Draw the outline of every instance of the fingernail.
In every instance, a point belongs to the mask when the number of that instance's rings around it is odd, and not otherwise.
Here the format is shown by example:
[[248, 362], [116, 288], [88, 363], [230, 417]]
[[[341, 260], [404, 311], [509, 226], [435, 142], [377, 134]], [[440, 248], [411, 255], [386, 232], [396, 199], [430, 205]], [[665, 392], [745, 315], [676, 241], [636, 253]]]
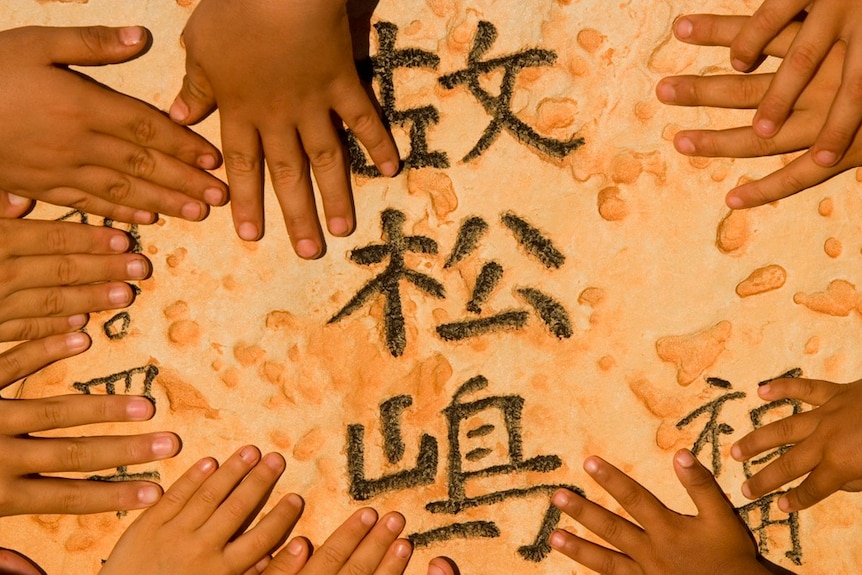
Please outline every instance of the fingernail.
[[561, 533], [556, 531], [551, 534], [549, 541], [550, 545], [555, 548], [560, 549], [564, 547], [566, 542], [566, 537]]
[[73, 329], [79, 329], [85, 326], [88, 320], [88, 316], [85, 314], [79, 314], [69, 317], [68, 320], [69, 326]]
[[593, 474], [597, 472], [599, 468], [599, 465], [597, 460], [593, 458], [587, 458], [584, 463], [584, 468], [588, 473]]
[[264, 464], [275, 472], [280, 473], [284, 468], [284, 463], [282, 458], [278, 455], [274, 453], [270, 453], [265, 456], [263, 460]]
[[136, 211], [133, 216], [134, 223], [144, 224], [148, 224], [152, 223], [155, 219], [155, 215], [151, 212], [143, 211]]
[[304, 239], [298, 241], [296, 245], [296, 253], [301, 257], [305, 259], [313, 259], [319, 254], [319, 248], [317, 243], [312, 240]]
[[145, 35], [143, 29], [139, 27], [125, 27], [120, 29], [119, 34], [122, 43], [127, 46], [133, 46], [141, 43], [144, 39]]
[[291, 506], [297, 509], [301, 509], [303, 506], [303, 500], [298, 494], [292, 493], [288, 495], [287, 499]]
[[377, 517], [376, 513], [370, 509], [364, 509], [360, 514], [360, 520], [364, 525], [368, 526], [372, 526], [376, 523]]
[[733, 68], [738, 71], [743, 72], [747, 71], [751, 67], [748, 63], [741, 60], [737, 58], [738, 59], [733, 59], [731, 63]]
[[693, 25], [691, 21], [685, 18], [680, 18], [677, 22], [674, 29], [677, 37], [681, 39], [686, 39], [690, 37], [693, 31]]
[[734, 194], [728, 194], [725, 201], [727, 206], [735, 210], [739, 209], [743, 209], [745, 206], [744, 200], [738, 196]]
[[218, 164], [218, 160], [217, 157], [211, 154], [204, 154], [198, 157], [198, 164], [201, 168], [209, 170], [215, 169]]
[[77, 352], [85, 350], [90, 342], [89, 338], [86, 334], [79, 332], [67, 334], [65, 341], [66, 345], [70, 352]]
[[197, 466], [198, 470], [202, 472], [207, 473], [214, 469], [216, 465], [214, 460], [208, 457], [198, 461]]
[[259, 232], [257, 227], [254, 223], [246, 222], [239, 225], [237, 229], [238, 236], [242, 239], [246, 241], [253, 241], [257, 240], [259, 236]]
[[760, 135], [765, 136], [772, 136], [776, 129], [776, 124], [770, 120], [762, 119], [757, 121], [755, 125], [756, 130]]
[[170, 118], [176, 122], [182, 122], [188, 117], [190, 112], [188, 107], [185, 103], [181, 98], [177, 98], [173, 103], [170, 109], [169, 114]]
[[385, 525], [387, 529], [394, 533], [400, 533], [405, 525], [404, 519], [399, 515], [395, 514], [390, 516], [386, 520]]
[[115, 235], [109, 239], [109, 244], [110, 248], [114, 251], [122, 253], [128, 250], [130, 246], [130, 242], [128, 237], [124, 233], [119, 235]]
[[409, 542], [405, 541], [396, 541], [395, 552], [396, 556], [402, 559], [408, 559], [412, 553], [412, 547]]
[[566, 507], [570, 501], [570, 497], [566, 492], [562, 491], [557, 491], [552, 498], [552, 503], [557, 507]]
[[816, 162], [822, 166], [831, 166], [835, 164], [837, 160], [838, 156], [833, 152], [824, 150], [816, 153], [815, 158]]
[[690, 468], [694, 466], [695, 460], [692, 454], [687, 450], [680, 450], [676, 455], [676, 460], [679, 464], [685, 468]]
[[223, 203], [225, 198], [225, 194], [223, 190], [216, 188], [210, 188], [204, 191], [204, 198], [207, 203], [212, 206], [218, 206]]
[[663, 102], [671, 102], [675, 100], [676, 90], [674, 86], [669, 82], [665, 81], [660, 83], [657, 90], [657, 94], [659, 99]]
[[152, 403], [145, 398], [139, 397], [131, 398], [126, 408], [126, 415], [132, 420], [143, 421], [148, 419], [151, 413]]
[[430, 565], [428, 568], [427, 573], [429, 575], [445, 575], [445, 573], [443, 569], [434, 565]]
[[735, 460], [739, 461], [743, 461], [743, 455], [741, 447], [737, 444], [733, 444], [730, 451], [731, 455]]
[[770, 394], [771, 388], [770, 384], [766, 383], [758, 388], [758, 395], [763, 398], [767, 398]]
[[696, 151], [695, 145], [691, 139], [687, 137], [678, 137], [675, 141], [675, 146], [677, 151], [683, 154], [690, 155], [694, 154]]
[[153, 440], [151, 447], [153, 454], [160, 457], [167, 456], [173, 453], [175, 449], [175, 441], [173, 437], [169, 435], [164, 435]]
[[142, 504], [147, 505], [151, 505], [158, 501], [161, 495], [161, 490], [152, 485], [140, 487], [137, 494], [138, 501]]
[[129, 303], [129, 290], [123, 287], [117, 286], [118, 287], [111, 288], [108, 295], [110, 303], [117, 305], [123, 305]]
[[396, 175], [398, 171], [398, 165], [392, 162], [383, 162], [379, 167], [382, 174], [387, 177], [392, 177]]
[[254, 447], [250, 446], [245, 446], [240, 452], [240, 457], [246, 462], [251, 464], [257, 461], [258, 456], [258, 452]]
[[203, 213], [203, 207], [199, 204], [195, 202], [190, 202], [182, 206], [181, 210], [181, 214], [184, 219], [192, 221], [196, 221], [200, 219]]
[[136, 259], [131, 261], [127, 265], [127, 273], [130, 279], [141, 279], [145, 278], [148, 272], [148, 267], [143, 260]]
[[754, 499], [750, 488], [747, 482], [744, 482], [741, 487], [741, 490], [743, 494], [747, 499], [752, 500]]
[[21, 207], [30, 203], [30, 199], [13, 194], [7, 193], [7, 199], [9, 204], [14, 207]]
[[778, 501], [777, 505], [780, 510], [786, 513], [791, 513], [792, 510], [788, 496], [781, 496]]
[[328, 223], [328, 227], [330, 232], [334, 235], [339, 236], [346, 235], [349, 231], [349, 226], [347, 220], [343, 218], [332, 218]]
[[303, 554], [305, 547], [304, 543], [298, 538], [290, 541], [287, 547], [288, 553], [292, 555], [297, 557]]

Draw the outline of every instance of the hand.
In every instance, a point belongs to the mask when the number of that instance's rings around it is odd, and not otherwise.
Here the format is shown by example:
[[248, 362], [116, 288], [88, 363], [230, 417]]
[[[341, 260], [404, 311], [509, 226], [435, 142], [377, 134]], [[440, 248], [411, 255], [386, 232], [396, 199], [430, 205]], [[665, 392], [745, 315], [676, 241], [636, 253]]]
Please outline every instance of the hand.
[[642, 486], [611, 465], [597, 457], [590, 457], [585, 461], [584, 468], [638, 523], [633, 523], [568, 490], [558, 490], [553, 497], [553, 504], [618, 550], [602, 547], [563, 530], [556, 530], [550, 537], [551, 546], [581, 564], [602, 574], [685, 575], [730, 573], [739, 574], [754, 574], [769, 573], [758, 561], [757, 551], [751, 535], [710, 473], [685, 449], [675, 454], [674, 467], [678, 478], [697, 507], [698, 516], [687, 516], [671, 511]]
[[401, 160], [375, 108], [361, 84], [353, 62], [351, 40], [345, 0], [290, 0], [248, 3], [219, 0], [201, 0], [183, 32], [188, 55], [183, 86], [169, 113], [175, 121], [185, 124], [195, 123], [218, 106], [220, 112], [222, 140], [236, 234], [244, 240], [258, 240], [264, 231], [262, 167], [265, 156], [291, 241], [298, 256], [312, 259], [323, 253], [324, 245], [314, 199], [309, 163], [319, 189], [329, 232], [338, 237], [350, 234], [355, 225], [347, 164], [338, 131], [342, 121], [354, 132], [384, 176], [395, 175]]
[[734, 443], [731, 449], [732, 456], [739, 461], [747, 460], [765, 451], [790, 444], [794, 446], [758, 472], [743, 484], [742, 493], [750, 499], [758, 498], [798, 478], [808, 474], [802, 483], [779, 498], [778, 507], [787, 513], [810, 507], [838, 490], [862, 491], [862, 432], [859, 428], [859, 422], [862, 417], [862, 381], [843, 385], [818, 380], [796, 379], [778, 379], [757, 389], [761, 398], [769, 402], [790, 397], [818, 407], [811, 411], [797, 414], [761, 427]]
[[765, 0], [759, 9], [743, 26], [730, 45], [732, 65], [739, 71], [748, 71], [754, 68], [764, 47], [804, 10], [808, 10], [803, 25], [793, 41], [757, 109], [753, 122], [756, 135], [767, 138], [773, 137], [788, 118], [796, 102], [836, 42], [844, 42], [847, 47], [840, 86], [831, 104], [831, 108], [816, 140], [811, 147], [813, 159], [817, 164], [826, 167], [834, 165], [840, 160], [854, 139], [862, 120], [862, 14], [855, 0]]
[[0, 548], [0, 573], [11, 575], [44, 575], [44, 571], [27, 558], [14, 551]]
[[[144, 397], [87, 395], [69, 395], [43, 399], [0, 399], [0, 516], [23, 514], [77, 514], [136, 509], [151, 505], [162, 495], [159, 486], [146, 481], [103, 482], [42, 476], [43, 473], [88, 472], [164, 459], [175, 455], [179, 449], [179, 439], [170, 432], [121, 437], [51, 438], [31, 436], [32, 433], [98, 423], [148, 420], [155, 413], [152, 403]], [[84, 333], [72, 333], [23, 343], [0, 355], [0, 390], [55, 361], [81, 353], [89, 346], [90, 340]]]
[[[840, 42], [834, 47], [794, 105], [793, 114], [773, 138], [759, 137], [750, 126], [718, 131], [695, 130], [678, 132], [674, 142], [676, 149], [683, 154], [713, 157], [756, 157], [804, 150], [812, 146], [823, 123], [840, 84], [845, 50]], [[862, 137], [857, 136], [840, 162], [830, 167], [822, 167], [815, 163], [810, 149], [784, 167], [758, 181], [747, 183], [730, 191], [726, 199], [728, 206], [735, 209], [757, 206], [783, 198], [820, 183], [846, 170], [862, 165]], [[664, 102], [676, 105], [747, 109], [756, 107], [762, 100], [772, 80], [773, 74], [760, 74], [748, 76], [724, 75], [708, 77], [680, 76], [663, 79], [657, 87], [658, 97]], [[690, 15], [677, 20], [674, 31], [681, 40], [698, 45], [728, 46], [746, 22], [746, 18], [705, 15]], [[793, 23], [765, 48], [765, 54], [784, 58], [800, 25]]]
[[119, 230], [68, 222], [53, 222], [32, 220], [0, 219], [0, 341], [17, 341], [42, 338], [79, 329], [87, 323], [87, 313], [127, 307], [133, 300], [133, 292], [125, 281], [146, 279], [150, 273], [150, 262], [142, 255], [126, 253], [132, 247], [130, 236]]
[[26, 216], [32, 209], [35, 205], [34, 201], [0, 190], [0, 218], [20, 218]]
[[23, 197], [76, 208], [124, 222], [151, 223], [156, 212], [197, 221], [207, 216], [207, 204], [220, 205], [228, 199], [225, 185], [199, 168], [212, 169], [220, 163], [217, 149], [189, 130], [178, 126], [163, 114], [144, 103], [113, 91], [70, 69], [66, 65], [102, 65], [122, 62], [138, 56], [147, 44], [147, 32], [141, 28], [43, 28], [29, 27], [0, 32], [0, 67], [8, 81], [0, 83], [0, 123], [3, 127], [3, 137], [0, 141], [0, 190]]

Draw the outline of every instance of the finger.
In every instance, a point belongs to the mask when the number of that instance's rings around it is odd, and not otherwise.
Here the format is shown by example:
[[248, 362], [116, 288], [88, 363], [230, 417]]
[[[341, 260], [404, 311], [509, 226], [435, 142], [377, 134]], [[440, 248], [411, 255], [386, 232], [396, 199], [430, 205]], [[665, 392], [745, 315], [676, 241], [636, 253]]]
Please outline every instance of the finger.
[[[211, 540], [220, 541], [227, 541], [240, 530], [242, 526], [248, 522], [265, 503], [273, 487], [285, 469], [285, 462], [282, 456], [276, 453], [271, 453], [264, 456], [261, 460], [213, 513], [200, 530], [211, 534]], [[253, 557], [255, 561], [261, 557], [264, 552], [271, 550], [277, 540], [277, 536], [266, 549], [257, 549], [257, 555]], [[254, 537], [259, 544], [261, 537]], [[272, 533], [264, 530], [260, 533]]]
[[210, 477], [203, 483], [185, 507], [183, 512], [182, 521], [188, 528], [196, 530], [206, 523], [213, 515], [216, 510], [257, 463], [260, 459], [260, 452], [255, 446], [245, 446], [236, 452]]
[[[685, 15], [674, 23], [674, 34], [681, 41], [695, 45], [729, 47], [749, 17], [742, 16], [723, 16], [706, 14]], [[800, 27], [799, 23], [791, 23], [782, 30], [780, 34], [767, 44], [762, 51], [765, 56], [784, 57]]]
[[17, 341], [25, 341], [41, 339], [56, 335], [66, 334], [82, 329], [87, 323], [90, 317], [85, 314], [78, 314], [68, 317], [44, 318], [29, 318], [13, 320], [0, 324], [0, 342]]
[[715, 518], [734, 514], [733, 507], [711, 473], [699, 463], [689, 450], [680, 450], [674, 456], [674, 467], [678, 478], [697, 508], [700, 515]]
[[152, 509], [145, 516], [156, 525], [163, 525], [179, 515], [204, 482], [214, 473], [219, 464], [213, 459], [208, 457], [200, 460], [181, 475]]
[[726, 204], [733, 209], [739, 209], [763, 205], [792, 195], [821, 183], [843, 171], [841, 167], [824, 168], [815, 164], [809, 151], [794, 160], [786, 166], [756, 181], [747, 183], [732, 190], [726, 195]]
[[130, 285], [120, 282], [107, 283], [87, 286], [71, 286], [30, 289], [14, 293], [6, 298], [4, 306], [0, 311], [0, 321], [16, 320], [24, 318], [68, 316], [124, 308], [130, 305], [135, 297]]
[[304, 537], [298, 537], [291, 540], [284, 549], [277, 554], [267, 568], [263, 575], [297, 575], [305, 566], [311, 554], [311, 545]]
[[805, 8], [809, 0], [782, 0], [778, 2], [771, 0], [765, 0], [751, 18], [747, 19], [730, 45], [731, 51], [731, 63], [735, 69], [742, 72], [750, 70], [756, 63], [763, 52], [766, 45], [785, 28], [794, 17]]
[[[21, 454], [15, 462], [14, 467], [22, 474], [34, 474], [78, 471], [89, 472], [142, 463], [147, 463], [172, 457], [181, 449], [178, 437], [171, 433], [162, 432], [133, 436], [112, 436], [69, 438], [43, 438], [13, 439], [21, 450]], [[0, 441], [11, 441], [5, 438]]]
[[552, 498], [553, 505], [613, 546], [625, 553], [642, 545], [647, 536], [641, 528], [604, 508], [568, 490], [562, 489], [556, 492]]
[[83, 212], [108, 218], [114, 221], [132, 224], [153, 224], [156, 220], [156, 214], [150, 211], [117, 204], [79, 188], [65, 185], [45, 190], [40, 196], [40, 201], [59, 206], [74, 206]]
[[841, 160], [855, 138], [862, 123], [862, 74], [862, 44], [857, 40], [848, 44], [844, 62], [841, 84], [826, 121], [812, 148], [813, 159], [818, 165], [826, 167], [834, 165]]
[[[664, 516], [668, 511], [666, 507], [645, 488], [612, 465], [597, 457], [588, 457], [584, 464], [584, 468], [632, 517], [642, 527], [647, 528], [662, 521]], [[625, 553], [625, 548], [615, 545]]]
[[[267, 163], [288, 233], [295, 252], [302, 258], [313, 259], [322, 253], [323, 245], [306, 154], [301, 146], [305, 144], [291, 135], [285, 134], [277, 138], [267, 138], [264, 144], [266, 149]], [[330, 164], [330, 169], [339, 169], [335, 162], [342, 161], [331, 158], [325, 161]], [[352, 212], [350, 218], [344, 225], [352, 228]], [[320, 165], [323, 161], [319, 155], [315, 160]], [[330, 185], [331, 181], [324, 180], [323, 186]]]
[[677, 76], [665, 78], [657, 84], [656, 93], [659, 100], [667, 104], [683, 106], [702, 106], [738, 109], [753, 109], [757, 107], [772, 80], [771, 74], [758, 74], [750, 76], [730, 75], [706, 76]]
[[434, 557], [429, 563], [426, 575], [461, 575], [454, 562], [450, 559], [443, 557]]
[[27, 514], [88, 514], [112, 511], [125, 511], [149, 507], [160, 499], [162, 491], [157, 484], [141, 481], [126, 481], [114, 482], [64, 479], [50, 477], [22, 478], [15, 483], [16, 499], [5, 508], [0, 508], [1, 515]]
[[803, 481], [799, 486], [791, 489], [784, 495], [779, 498], [778, 505], [781, 510], [788, 513], [798, 511], [809, 508], [842, 488], [847, 478], [842, 476], [834, 469], [829, 469], [822, 465], [814, 469]]
[[623, 554], [590, 542], [575, 535], [559, 529], [552, 533], [549, 540], [552, 548], [560, 552], [580, 564], [598, 573], [605, 575], [632, 575], [641, 573], [634, 561], [630, 558]]
[[43, 575], [44, 571], [27, 558], [14, 551], [6, 549], [0, 549], [0, 573], [6, 573], [12, 575]]
[[58, 360], [73, 356], [83, 352], [90, 346], [91, 340], [86, 334], [78, 332], [70, 334], [53, 336], [38, 340], [26, 342], [0, 354], [0, 390], [22, 378], [28, 376]]
[[794, 445], [809, 437], [817, 428], [819, 424], [819, 418], [817, 414], [812, 412], [807, 412], [794, 415], [765, 425], [748, 434], [733, 444], [731, 448], [731, 455], [738, 461], [744, 461], [768, 450], [787, 445]]
[[215, 110], [217, 103], [214, 95], [214, 91], [204, 71], [196, 64], [191, 62], [191, 56], [187, 55], [186, 74], [183, 79], [182, 87], [171, 106], [169, 113], [171, 119], [179, 124], [187, 125], [196, 123]]
[[811, 16], [800, 30], [783, 59], [770, 86], [759, 105], [753, 121], [755, 132], [762, 137], [772, 137], [781, 127], [789, 115], [797, 99], [816, 72], [833, 45], [831, 41], [824, 42], [822, 38], [835, 38], [837, 32], [829, 19], [821, 20]]
[[36, 202], [28, 198], [23, 197], [4, 191], [0, 191], [0, 218], [20, 218], [25, 216], [32, 210]]
[[332, 533], [320, 548], [313, 554], [308, 562], [308, 573], [337, 573], [348, 560], [377, 521], [377, 514], [373, 509], [365, 508], [357, 511]]
[[758, 394], [763, 400], [773, 401], [786, 398], [797, 399], [810, 405], [819, 406], [823, 405], [847, 388], [840, 384], [825, 381], [800, 378], [783, 378], [770, 381], [758, 388]]
[[[0, 277], [5, 284], [4, 291], [11, 292], [37, 288], [48, 288], [58, 286], [84, 286], [100, 282], [144, 280], [149, 277], [152, 267], [147, 257], [136, 254], [100, 255], [77, 255], [45, 256], [18, 258], [5, 265], [0, 273]], [[99, 290], [101, 286], [91, 286]]]
[[370, 575], [398, 575], [405, 569], [412, 553], [412, 546], [408, 541], [397, 538], [405, 526], [405, 519], [401, 514], [392, 512], [382, 517], [365, 537], [361, 543], [348, 559], [343, 568], [347, 573], [358, 573]]
[[[153, 141], [155, 137], [137, 136], [138, 142], [131, 140], [132, 134], [121, 134], [121, 137], [102, 135], [95, 135], [90, 138], [85, 155], [86, 161], [180, 193], [186, 197], [187, 203], [198, 203], [191, 200], [199, 200], [215, 206], [223, 205], [227, 199], [227, 189], [226, 185], [208, 173], [156, 148], [160, 142]], [[172, 125], [171, 130], [182, 129]], [[167, 141], [161, 146], [168, 147]]]
[[0, 434], [11, 436], [97, 423], [143, 421], [150, 419], [155, 411], [152, 402], [145, 397], [100, 395], [68, 395], [41, 399], [32, 399], [0, 403]]
[[251, 124], [233, 118], [222, 108], [221, 115], [222, 120], [221, 127], [226, 172], [230, 190], [232, 215], [236, 232], [241, 239], [254, 242], [262, 237], [264, 224], [263, 205], [263, 167], [262, 148], [258, 132]]
[[255, 563], [280, 546], [294, 527], [302, 512], [303, 502], [299, 495], [291, 494], [280, 500], [278, 504], [251, 529], [230, 544], [225, 552], [229, 564], [236, 565], [244, 565]]
[[368, 152], [369, 156], [384, 176], [391, 177], [397, 174], [400, 163], [400, 157], [391, 136], [384, 126], [377, 109], [358, 82], [352, 91], [336, 105], [335, 111]]
[[[301, 129], [300, 136], [318, 187], [329, 232], [337, 236], [345, 236], [350, 234], [355, 227], [353, 203], [349, 179], [349, 171], [342, 145], [331, 122], [323, 122], [319, 125]], [[309, 232], [316, 232], [318, 227], [316, 210], [309, 226]]]
[[99, 26], [67, 27], [49, 28], [33, 27], [24, 29], [21, 33], [29, 39], [28, 46], [48, 62], [54, 64], [89, 65], [100, 65], [118, 63], [131, 59], [144, 49], [149, 39], [147, 29], [137, 26], [114, 28]]
[[103, 226], [92, 226], [78, 223], [35, 220], [10, 220], [0, 222], [0, 234], [3, 238], [2, 250], [12, 256], [91, 254], [98, 255], [116, 254], [127, 252], [132, 245], [128, 234], [122, 231]]
[[808, 473], [820, 463], [820, 455], [817, 449], [806, 444], [802, 444], [791, 448], [743, 483], [742, 488], [743, 495], [749, 499], [756, 499]]

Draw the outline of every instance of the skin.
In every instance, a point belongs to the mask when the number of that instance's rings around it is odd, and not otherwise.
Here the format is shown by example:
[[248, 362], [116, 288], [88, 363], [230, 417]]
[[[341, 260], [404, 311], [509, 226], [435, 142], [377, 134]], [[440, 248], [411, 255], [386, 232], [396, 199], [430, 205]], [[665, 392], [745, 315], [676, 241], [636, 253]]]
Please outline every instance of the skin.
[[143, 280], [151, 274], [151, 263], [143, 255], [128, 253], [132, 246], [131, 238], [123, 231], [74, 223], [11, 219], [0, 219], [0, 341], [18, 341], [36, 339], [81, 329], [87, 322], [89, 313], [123, 308], [133, 303], [133, 291], [126, 281]]
[[845, 44], [847, 52], [843, 65], [841, 82], [833, 100], [827, 117], [811, 149], [814, 162], [825, 167], [835, 165], [849, 148], [862, 122], [862, 11], [854, 0], [765, 0], [749, 21], [745, 23], [730, 45], [732, 66], [739, 71], [749, 71], [756, 68], [763, 48], [779, 35], [797, 15], [805, 11], [804, 23], [793, 41], [757, 109], [753, 122], [754, 129], [759, 136], [767, 138], [774, 136], [791, 114], [794, 105], [837, 41]]
[[[724, 130], [684, 130], [675, 135], [674, 144], [678, 152], [693, 156], [746, 158], [801, 151], [805, 151], [787, 165], [759, 180], [744, 184], [730, 191], [726, 198], [727, 205], [735, 209], [753, 207], [781, 199], [818, 184], [852, 168], [862, 165], [862, 138], [857, 133], [847, 152], [837, 164], [827, 167], [820, 166], [814, 160], [811, 149], [827, 117], [831, 104], [840, 88], [846, 50], [842, 43], [838, 43], [832, 49], [792, 107], [794, 112], [773, 137], [761, 138], [750, 125]], [[704, 106], [753, 110], [762, 101], [773, 80], [774, 74], [755, 75], [679, 76], [664, 79], [657, 85], [657, 96], [665, 103], [684, 106]], [[690, 15], [679, 18], [673, 31], [680, 40], [696, 45], [709, 46], [729, 46], [748, 20], [744, 17], [734, 17], [707, 15]], [[765, 54], [781, 58], [786, 56], [800, 25], [794, 24], [786, 28], [763, 49]]]
[[645, 488], [613, 466], [597, 457], [589, 457], [583, 465], [588, 474], [619, 503], [635, 522], [630, 521], [568, 490], [559, 490], [552, 498], [554, 505], [614, 548], [603, 547], [564, 530], [556, 530], [550, 537], [551, 547], [598, 573], [613, 575], [671, 575], [766, 574], [772, 572], [759, 561], [754, 541], [714, 478], [687, 450], [681, 450], [674, 456], [674, 468], [678, 478], [696, 506], [699, 514], [692, 516], [679, 514], [667, 508]]
[[752, 499], [760, 497], [800, 477], [805, 477], [801, 484], [791, 489], [778, 500], [779, 508], [787, 512], [796, 511], [810, 507], [838, 490], [862, 491], [862, 452], [858, 422], [862, 416], [862, 381], [843, 385], [819, 380], [797, 379], [780, 379], [758, 388], [760, 398], [769, 401], [792, 398], [817, 407], [813, 410], [794, 415], [761, 427], [732, 445], [731, 455], [741, 462], [769, 450], [788, 445], [794, 446], [743, 483], [742, 491], [745, 496]]
[[170, 111], [171, 118], [182, 124], [194, 124], [218, 107], [220, 112], [221, 134], [235, 230], [240, 238], [251, 241], [260, 239], [264, 232], [263, 187], [264, 156], [293, 247], [298, 256], [309, 259], [321, 256], [325, 247], [313, 194], [311, 171], [318, 187], [327, 229], [335, 237], [351, 234], [355, 221], [346, 154], [338, 134], [343, 122], [356, 135], [382, 173], [388, 177], [396, 174], [401, 159], [355, 69], [345, 0], [257, 0], [252, 7], [244, 0], [201, 0], [188, 22], [183, 35], [187, 50], [186, 73], [181, 90]]
[[[46, 473], [91, 472], [122, 466], [150, 462], [174, 456], [180, 449], [179, 439], [172, 433], [154, 433], [132, 436], [42, 438], [30, 434], [96, 423], [146, 421], [154, 415], [154, 406], [147, 398], [127, 396], [70, 395], [41, 399], [0, 399], [0, 516], [23, 514], [79, 514], [143, 508], [153, 504], [161, 495], [160, 486], [149, 482], [135, 481], [114, 483], [41, 476]], [[15, 382], [58, 360], [79, 354], [89, 347], [90, 339], [84, 333], [72, 333], [26, 342], [0, 355], [0, 391]]]
[[0, 549], [0, 573], [8, 575], [44, 575], [44, 573], [40, 568], [27, 558], [14, 551], [6, 549]]
[[[250, 529], [246, 529], [265, 502], [285, 468], [285, 460], [275, 452], [262, 456], [255, 446], [245, 446], [232, 455], [221, 468], [211, 457], [201, 460], [186, 472], [166, 493], [160, 502], [138, 517], [118, 542], [102, 571], [102, 575], [133, 573], [144, 575], [193, 574], [344, 575], [360, 573], [380, 575], [400, 575], [406, 567], [412, 552], [410, 542], [397, 538], [406, 524], [399, 513], [390, 513], [380, 518], [373, 509], [360, 509], [349, 518], [312, 554], [310, 543], [302, 537], [295, 538], [272, 558], [269, 554], [284, 542], [302, 513], [303, 501], [297, 494], [286, 495]], [[429, 567], [428, 575], [455, 575], [447, 562], [436, 558]]]
[[220, 205], [227, 201], [226, 185], [204, 171], [218, 166], [221, 159], [216, 148], [189, 130], [178, 126], [162, 113], [144, 103], [111, 90], [68, 68], [68, 64], [91, 66], [121, 63], [142, 54], [148, 43], [148, 31], [138, 27], [116, 28], [96, 27], [74, 28], [50, 28], [28, 27], [0, 32], [0, 67], [9, 81], [0, 85], [0, 123], [4, 128], [4, 137], [0, 143], [0, 209], [9, 214], [10, 196], [68, 206], [127, 223], [151, 223], [158, 213], [200, 221], [208, 214], [208, 205]]

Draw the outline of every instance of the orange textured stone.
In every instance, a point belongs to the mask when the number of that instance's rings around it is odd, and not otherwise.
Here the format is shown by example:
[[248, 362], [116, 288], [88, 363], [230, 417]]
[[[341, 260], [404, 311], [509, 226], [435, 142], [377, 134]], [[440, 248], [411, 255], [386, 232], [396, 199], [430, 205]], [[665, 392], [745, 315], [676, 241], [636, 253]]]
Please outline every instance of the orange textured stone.
[[611, 356], [602, 356], [598, 361], [598, 367], [603, 371], [608, 371], [616, 366], [616, 360]]
[[628, 209], [625, 201], [619, 197], [620, 191], [618, 187], [609, 187], [600, 191], [597, 198], [598, 211], [601, 217], [607, 221], [622, 221], [628, 214]]
[[435, 213], [439, 219], [445, 220], [447, 216], [458, 208], [458, 200], [452, 180], [445, 172], [429, 169], [416, 169], [407, 172], [407, 183], [408, 193], [412, 195], [427, 195], [430, 199]]
[[308, 461], [315, 457], [320, 451], [325, 441], [326, 436], [320, 427], [313, 429], [297, 441], [296, 445], [293, 450], [293, 457], [299, 461]]
[[188, 314], [189, 308], [187, 301], [179, 300], [167, 306], [163, 311], [165, 317], [171, 320], [179, 319], [184, 317]]
[[706, 369], [715, 363], [718, 358], [725, 349], [725, 345], [732, 332], [732, 324], [727, 321], [722, 321], [715, 325], [696, 333], [679, 336], [670, 336], [659, 339], [655, 345], [657, 353], [662, 360], [674, 364], [677, 368], [677, 382], [683, 386], [689, 385]]
[[831, 258], [836, 258], [840, 256], [843, 250], [843, 246], [840, 240], [834, 237], [830, 237], [825, 241], [824, 246], [824, 250], [827, 255]]
[[243, 367], [248, 367], [260, 361], [266, 354], [265, 350], [256, 345], [250, 345], [246, 346], [239, 344], [234, 347], [234, 355]]
[[596, 30], [592, 29], [582, 29], [577, 36], [577, 42], [583, 49], [590, 53], [594, 53], [605, 42], [606, 37]]
[[168, 401], [171, 412], [180, 413], [192, 411], [201, 413], [207, 419], [219, 419], [219, 411], [213, 408], [198, 389], [182, 380], [178, 373], [163, 367], [155, 381], [163, 389]]
[[845, 280], [833, 280], [828, 286], [826, 291], [811, 294], [797, 293], [794, 297], [794, 302], [804, 306], [815, 312], [835, 316], [847, 316], [854, 310], [862, 314], [862, 295], [856, 289], [855, 285]]
[[578, 302], [583, 305], [588, 304], [594, 306], [602, 302], [605, 297], [605, 292], [601, 288], [589, 287], [582, 291], [578, 298]]
[[180, 247], [166, 257], [166, 261], [167, 265], [171, 268], [176, 268], [182, 264], [188, 254], [188, 250], [186, 248]]
[[825, 217], [829, 217], [833, 214], [834, 208], [834, 203], [831, 197], [826, 197], [819, 202], [818, 207], [818, 212], [821, 216]]
[[170, 325], [168, 329], [168, 337], [170, 341], [181, 346], [195, 345], [200, 342], [201, 329], [198, 323], [190, 320], [178, 320]]
[[818, 353], [821, 345], [819, 336], [813, 336], [807, 340], [804, 347], [804, 352], [809, 355], [812, 355]]
[[716, 246], [723, 254], [738, 254], [742, 253], [749, 242], [751, 234], [749, 216], [747, 211], [741, 210], [735, 210], [729, 212], [721, 221], [718, 226], [716, 234]]
[[756, 270], [751, 273], [748, 278], [738, 284], [736, 288], [736, 293], [743, 298], [779, 289], [785, 284], [787, 275], [785, 269], [778, 265], [773, 264]]
[[235, 368], [232, 367], [227, 369], [221, 374], [220, 378], [223, 383], [230, 388], [235, 388], [239, 383], [239, 371]]

